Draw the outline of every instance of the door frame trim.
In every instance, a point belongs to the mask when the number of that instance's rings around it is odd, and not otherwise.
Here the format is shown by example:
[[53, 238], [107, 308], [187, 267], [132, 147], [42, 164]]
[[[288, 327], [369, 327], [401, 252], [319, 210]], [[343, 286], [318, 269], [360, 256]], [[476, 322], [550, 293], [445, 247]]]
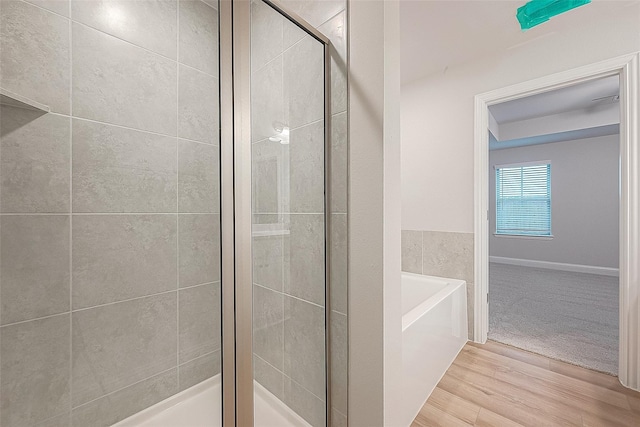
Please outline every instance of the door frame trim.
[[476, 287], [474, 298], [474, 342], [486, 343], [488, 331], [488, 280], [489, 253], [488, 243], [489, 165], [488, 156], [489, 150], [488, 131], [489, 123], [488, 106], [561, 88], [602, 77], [620, 75], [620, 179], [620, 211], [619, 215], [620, 251], [620, 308], [619, 379], [624, 386], [640, 391], [640, 262], [640, 150], [638, 138], [640, 107], [640, 51], [622, 56], [503, 88], [475, 95], [474, 146], [474, 234], [474, 280]]

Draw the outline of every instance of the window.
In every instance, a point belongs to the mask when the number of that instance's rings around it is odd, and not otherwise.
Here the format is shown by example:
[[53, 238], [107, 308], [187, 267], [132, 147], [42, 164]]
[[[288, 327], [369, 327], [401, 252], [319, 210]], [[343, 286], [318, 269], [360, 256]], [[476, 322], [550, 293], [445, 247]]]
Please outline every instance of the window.
[[500, 166], [496, 166], [496, 235], [541, 236], [551, 236], [551, 206], [550, 183], [550, 163], [543, 163]]

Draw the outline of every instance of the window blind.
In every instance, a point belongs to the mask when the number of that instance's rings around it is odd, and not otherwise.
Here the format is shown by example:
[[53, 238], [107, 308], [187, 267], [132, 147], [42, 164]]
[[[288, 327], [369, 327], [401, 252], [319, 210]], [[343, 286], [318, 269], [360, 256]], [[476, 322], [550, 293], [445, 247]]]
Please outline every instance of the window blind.
[[534, 236], [551, 236], [551, 228], [550, 163], [543, 164], [502, 167], [496, 167], [496, 234]]

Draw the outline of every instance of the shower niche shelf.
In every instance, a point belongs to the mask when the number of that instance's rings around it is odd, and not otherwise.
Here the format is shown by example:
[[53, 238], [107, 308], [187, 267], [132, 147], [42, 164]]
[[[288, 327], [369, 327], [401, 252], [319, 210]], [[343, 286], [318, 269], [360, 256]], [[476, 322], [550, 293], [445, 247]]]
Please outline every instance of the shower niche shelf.
[[46, 113], [50, 112], [50, 108], [47, 106], [32, 100], [26, 97], [19, 95], [0, 87], [0, 105], [14, 107], [39, 111]]

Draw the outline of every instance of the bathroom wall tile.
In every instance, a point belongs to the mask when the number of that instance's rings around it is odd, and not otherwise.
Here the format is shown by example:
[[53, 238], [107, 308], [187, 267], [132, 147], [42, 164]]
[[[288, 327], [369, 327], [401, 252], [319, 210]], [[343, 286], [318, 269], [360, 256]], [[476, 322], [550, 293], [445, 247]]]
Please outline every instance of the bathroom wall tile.
[[285, 145], [266, 139], [252, 144], [252, 208], [254, 213], [278, 213], [288, 210], [289, 194], [289, 159], [288, 150]]
[[275, 226], [281, 229], [286, 228], [288, 224], [285, 224], [284, 221], [285, 217], [288, 218], [289, 214], [252, 214], [252, 225], [262, 225]]
[[70, 345], [69, 314], [65, 314], [43, 319], [6, 326], [0, 328], [0, 392], [2, 396], [0, 410], [0, 424], [5, 427], [18, 427], [35, 424], [67, 411], [69, 407], [70, 393], [69, 351]]
[[284, 383], [284, 377], [283, 373], [254, 354], [253, 361], [254, 379], [280, 400], [284, 399], [283, 391]]
[[402, 262], [402, 271], [407, 272], [422, 274], [422, 231], [406, 230], [401, 230]]
[[319, 30], [331, 40], [331, 84], [332, 88], [331, 93], [331, 110], [332, 114], [346, 111], [346, 88], [346, 73], [347, 69], [346, 52], [346, 27], [345, 10], [319, 27]]
[[282, 53], [283, 49], [283, 16], [272, 8], [262, 1], [251, 3], [251, 67], [252, 71], [256, 71], [274, 58]]
[[325, 300], [325, 256], [324, 215], [318, 214], [297, 214], [290, 216], [290, 234], [285, 241], [285, 293], [324, 306]]
[[348, 90], [347, 67], [347, 62], [342, 62], [332, 53], [331, 66], [331, 110], [333, 114], [344, 112], [347, 110], [347, 94]]
[[36, 427], [71, 427], [71, 416], [70, 412], [68, 412], [63, 414], [55, 416], [39, 423], [34, 426]]
[[201, 0], [203, 1], [207, 4], [213, 8], [217, 10], [219, 9], [219, 0]]
[[297, 383], [317, 396], [324, 396], [326, 384], [325, 377], [325, 313], [323, 308], [298, 299], [286, 296], [285, 300], [284, 349], [284, 373]]
[[331, 212], [347, 213], [348, 183], [348, 165], [347, 122], [347, 113], [344, 112], [339, 114], [332, 116], [331, 129], [332, 134], [331, 139], [331, 205]]
[[465, 280], [469, 282], [473, 281], [473, 256], [474, 246], [473, 233], [442, 232], [430, 231], [423, 231], [423, 274]]
[[219, 92], [218, 79], [209, 75], [185, 66], [179, 65], [178, 119], [178, 135], [183, 138], [214, 144], [218, 144], [219, 140]]
[[40, 213], [69, 212], [70, 128], [69, 118], [53, 114], [44, 114], [26, 109], [1, 106], [0, 111], [0, 205], [3, 212]]
[[134, 384], [81, 406], [73, 409], [72, 416], [72, 426], [77, 427], [107, 427], [165, 399], [177, 392], [177, 368], [168, 371]]
[[290, 213], [320, 213], [324, 212], [324, 131], [324, 121], [322, 120], [291, 131], [289, 148], [290, 164], [289, 184], [290, 206]]
[[474, 340], [474, 315], [475, 299], [474, 301], [475, 295], [475, 287], [474, 283], [468, 282], [466, 283], [467, 297], [467, 310], [468, 332], [468, 336], [469, 340]]
[[176, 366], [176, 309], [176, 293], [172, 292], [93, 308], [75, 312], [72, 316], [72, 355], [73, 403], [74, 407], [156, 375]]
[[0, 42], [2, 46], [0, 53], [0, 85], [5, 89], [49, 106], [52, 111], [68, 115], [70, 110], [69, 95], [70, 85], [69, 50], [69, 20], [60, 16], [24, 2], [3, 0], [0, 18]]
[[78, 24], [72, 24], [73, 44], [72, 50], [73, 82], [72, 98], [73, 102], [73, 112], [75, 116], [175, 136], [177, 127], [176, 111], [177, 105], [177, 63], [109, 35]]
[[69, 310], [69, 288], [70, 284], [69, 261], [69, 216], [65, 215], [7, 216], [0, 217], [0, 279], [1, 323], [5, 324], [42, 317], [64, 312]]
[[324, 50], [322, 44], [308, 35], [303, 40], [284, 52], [283, 56], [285, 113], [285, 122], [293, 129], [313, 122], [322, 119], [324, 115]]
[[219, 281], [221, 276], [220, 265], [220, 216], [216, 214], [180, 214], [178, 218], [179, 242], [178, 246], [179, 256], [179, 286], [184, 287]]
[[145, 0], [141, 1], [119, 0], [71, 0], [72, 12], [74, 21], [80, 22], [107, 33], [175, 60], [177, 53], [177, 2], [173, 0], [163, 0], [157, 1]]
[[326, 407], [324, 401], [314, 395], [291, 379], [285, 376], [284, 379], [284, 403], [295, 412], [303, 418], [314, 427], [321, 427], [326, 425]]
[[73, 217], [73, 308], [78, 309], [157, 293], [175, 289], [177, 281], [176, 222], [176, 215], [84, 215]]
[[281, 370], [283, 367], [283, 325], [285, 317], [284, 308], [284, 298], [283, 294], [259, 286], [253, 285], [253, 348], [254, 354], [258, 356], [276, 368]]
[[87, 121], [74, 119], [73, 126], [73, 212], [176, 212], [177, 193], [176, 139], [155, 134]]
[[331, 398], [332, 408], [342, 413], [347, 413], [347, 402], [348, 354], [347, 317], [348, 316], [331, 311]]
[[334, 409], [331, 412], [332, 427], [347, 427], [348, 425], [347, 421], [347, 417]]
[[218, 51], [219, 47], [218, 36], [218, 11], [207, 4], [198, 0], [179, 0], [179, 61], [182, 63], [215, 76], [218, 76]]
[[347, 314], [348, 304], [348, 290], [347, 286], [348, 278], [348, 264], [347, 260], [348, 256], [347, 237], [347, 214], [331, 214], [331, 261], [330, 265], [331, 273], [331, 304], [330, 308], [343, 314]]
[[253, 238], [252, 256], [253, 264], [253, 282], [267, 288], [282, 292], [283, 288], [283, 239], [281, 235], [268, 235]]
[[212, 352], [221, 348], [221, 321], [220, 298], [220, 282], [179, 290], [179, 363], [183, 363]]
[[290, 10], [296, 13], [305, 20], [315, 27], [319, 26], [346, 8], [346, 4], [345, 0], [322, 0], [312, 1], [290, 0], [283, 0], [282, 3]]
[[291, 21], [287, 19], [284, 20], [283, 35], [283, 50], [286, 50], [303, 39], [308, 33], [307, 33]]
[[251, 104], [252, 116], [251, 114], [252, 128], [251, 137], [253, 142], [260, 141], [271, 136], [278, 136], [275, 128], [281, 128], [285, 126], [290, 126], [285, 120], [283, 76], [283, 64], [282, 57], [278, 57], [266, 65], [258, 70], [254, 70], [251, 76], [251, 85], [252, 89]]
[[69, 17], [69, 0], [25, 0], [27, 2], [51, 11], [61, 15], [65, 17]]
[[179, 391], [185, 390], [220, 373], [221, 369], [220, 350], [218, 350], [197, 358], [179, 366]]
[[179, 212], [200, 213], [219, 213], [219, 150], [216, 146], [183, 140], [178, 140], [179, 157], [178, 176], [178, 204]]

